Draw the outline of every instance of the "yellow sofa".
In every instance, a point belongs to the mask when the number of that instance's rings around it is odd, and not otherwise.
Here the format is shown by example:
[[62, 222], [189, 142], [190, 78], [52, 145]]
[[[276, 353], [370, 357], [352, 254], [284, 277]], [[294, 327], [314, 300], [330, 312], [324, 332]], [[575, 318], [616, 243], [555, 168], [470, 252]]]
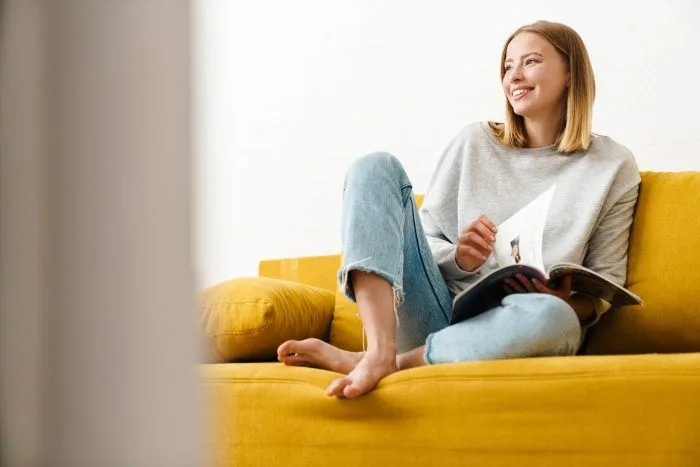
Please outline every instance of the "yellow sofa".
[[[630, 243], [627, 286], [645, 300], [645, 307], [622, 308], [607, 314], [590, 332], [581, 355], [434, 365], [398, 372], [383, 379], [374, 392], [353, 401], [326, 397], [325, 388], [338, 374], [313, 368], [287, 367], [277, 362], [203, 364], [201, 370], [206, 407], [204, 448], [209, 466], [477, 466], [700, 466], [700, 172], [670, 173], [644, 172]], [[333, 343], [353, 351], [362, 347], [361, 328], [353, 306], [338, 292], [335, 280], [339, 255], [262, 261], [259, 276], [313, 285], [335, 296], [335, 308], [323, 334]]]

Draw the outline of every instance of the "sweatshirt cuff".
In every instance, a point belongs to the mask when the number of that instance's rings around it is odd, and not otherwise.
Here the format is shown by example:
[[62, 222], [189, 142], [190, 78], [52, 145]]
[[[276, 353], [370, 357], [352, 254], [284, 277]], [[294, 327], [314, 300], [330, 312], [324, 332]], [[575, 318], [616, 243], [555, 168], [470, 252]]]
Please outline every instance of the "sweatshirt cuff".
[[456, 246], [449, 253], [441, 267], [444, 278], [449, 281], [458, 280], [462, 280], [473, 276], [478, 275], [483, 266], [483, 264], [472, 272], [465, 271], [459, 267], [456, 261]]

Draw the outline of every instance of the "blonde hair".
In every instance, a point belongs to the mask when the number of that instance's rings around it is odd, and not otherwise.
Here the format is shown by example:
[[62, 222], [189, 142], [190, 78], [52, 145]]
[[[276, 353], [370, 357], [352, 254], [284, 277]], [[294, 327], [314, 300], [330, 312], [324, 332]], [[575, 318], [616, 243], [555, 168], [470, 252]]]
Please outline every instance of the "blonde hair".
[[[504, 78], [507, 47], [514, 37], [523, 32], [531, 32], [539, 35], [552, 44], [558, 51], [567, 65], [570, 77], [566, 100], [566, 110], [555, 143], [558, 151], [566, 153], [588, 149], [592, 139], [592, 109], [595, 97], [595, 81], [593, 71], [585, 45], [579, 35], [571, 28], [563, 24], [544, 21], [538, 21], [532, 24], [521, 27], [510, 36], [503, 47], [501, 61], [501, 82]], [[504, 125], [500, 126], [491, 122], [490, 126], [495, 135], [507, 146], [516, 147], [527, 147], [528, 141], [523, 117], [516, 115], [510, 103], [506, 98], [506, 116]]]

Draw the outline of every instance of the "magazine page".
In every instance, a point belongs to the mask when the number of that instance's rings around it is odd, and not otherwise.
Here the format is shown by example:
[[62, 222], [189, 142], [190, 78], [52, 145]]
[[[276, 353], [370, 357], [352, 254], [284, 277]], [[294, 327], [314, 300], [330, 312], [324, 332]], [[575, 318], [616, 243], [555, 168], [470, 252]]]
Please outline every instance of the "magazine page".
[[554, 185], [547, 190], [508, 219], [498, 226], [494, 248], [494, 254], [499, 267], [517, 264], [527, 264], [544, 271], [542, 255], [542, 242], [546, 220], [556, 187]]

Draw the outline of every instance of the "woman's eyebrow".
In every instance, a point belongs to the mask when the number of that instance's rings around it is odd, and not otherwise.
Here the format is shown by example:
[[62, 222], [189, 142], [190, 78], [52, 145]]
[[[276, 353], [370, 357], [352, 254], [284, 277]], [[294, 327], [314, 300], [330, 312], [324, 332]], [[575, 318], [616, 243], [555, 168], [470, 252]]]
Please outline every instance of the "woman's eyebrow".
[[[521, 60], [530, 55], [537, 55], [544, 58], [544, 55], [538, 52], [530, 52], [521, 56]], [[511, 62], [514, 60], [511, 58], [509, 58], [505, 60], [504, 63]]]

